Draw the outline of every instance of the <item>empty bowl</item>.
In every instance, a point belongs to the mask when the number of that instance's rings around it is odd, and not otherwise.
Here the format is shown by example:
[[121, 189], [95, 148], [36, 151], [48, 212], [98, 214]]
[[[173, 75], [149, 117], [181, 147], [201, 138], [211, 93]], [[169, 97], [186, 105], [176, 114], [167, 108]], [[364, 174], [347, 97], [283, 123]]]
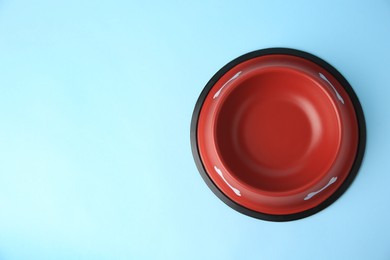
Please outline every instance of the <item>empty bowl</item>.
[[205, 87], [196, 104], [192, 118], [191, 131], [191, 139], [193, 155], [201, 175], [213, 192], [229, 206], [247, 215], [265, 220], [278, 221], [294, 220], [312, 215], [334, 202], [348, 187], [356, 175], [362, 160], [365, 144], [365, 122], [360, 104], [352, 88], [343, 76], [329, 64], [317, 57], [305, 52], [284, 48], [271, 48], [248, 53], [230, 62], [214, 75]]

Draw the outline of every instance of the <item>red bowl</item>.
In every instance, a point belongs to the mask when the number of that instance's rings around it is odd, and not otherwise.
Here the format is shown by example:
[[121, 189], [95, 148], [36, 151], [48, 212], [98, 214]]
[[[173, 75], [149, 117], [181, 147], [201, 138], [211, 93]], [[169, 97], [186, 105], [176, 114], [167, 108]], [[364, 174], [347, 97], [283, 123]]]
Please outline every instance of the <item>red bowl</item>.
[[281, 48], [274, 48], [253, 52], [240, 57], [223, 67], [207, 84], [196, 105], [192, 119], [191, 136], [194, 157], [203, 178], [216, 195], [233, 208], [245, 214], [262, 219], [276, 221], [284, 221], [302, 218], [313, 214], [334, 202], [348, 187], [357, 173], [362, 160], [365, 144], [365, 125], [362, 109], [354, 92], [342, 75], [326, 62], [310, 54], [296, 50]]

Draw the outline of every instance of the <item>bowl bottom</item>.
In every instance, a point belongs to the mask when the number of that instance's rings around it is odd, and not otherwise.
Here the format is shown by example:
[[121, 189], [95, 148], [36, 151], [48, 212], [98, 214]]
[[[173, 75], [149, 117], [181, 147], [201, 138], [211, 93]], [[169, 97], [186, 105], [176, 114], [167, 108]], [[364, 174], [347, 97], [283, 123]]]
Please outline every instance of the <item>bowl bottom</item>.
[[234, 177], [252, 187], [262, 190], [273, 192], [283, 192], [306, 188], [319, 180], [331, 167], [337, 155], [340, 142], [340, 124], [336, 108], [332, 100], [319, 84], [305, 74], [289, 69], [272, 69], [245, 80], [227, 96], [219, 112], [216, 127], [216, 136], [218, 151], [223, 162], [230, 170]]

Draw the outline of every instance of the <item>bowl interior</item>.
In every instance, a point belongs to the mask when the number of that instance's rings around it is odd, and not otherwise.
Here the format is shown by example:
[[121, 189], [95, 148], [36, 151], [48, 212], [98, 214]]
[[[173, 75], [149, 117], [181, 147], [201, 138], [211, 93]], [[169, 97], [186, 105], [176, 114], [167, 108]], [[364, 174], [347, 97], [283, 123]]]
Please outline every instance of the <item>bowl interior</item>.
[[239, 81], [230, 87], [231, 91], [227, 94], [217, 114], [215, 131], [217, 148], [221, 159], [234, 177], [252, 187], [260, 190], [274, 192], [285, 192], [303, 188], [310, 185], [323, 177], [331, 167], [338, 153], [341, 135], [341, 127], [337, 109], [332, 99], [319, 83], [318, 79], [302, 71], [281, 67], [274, 67], [267, 69], [262, 69]]

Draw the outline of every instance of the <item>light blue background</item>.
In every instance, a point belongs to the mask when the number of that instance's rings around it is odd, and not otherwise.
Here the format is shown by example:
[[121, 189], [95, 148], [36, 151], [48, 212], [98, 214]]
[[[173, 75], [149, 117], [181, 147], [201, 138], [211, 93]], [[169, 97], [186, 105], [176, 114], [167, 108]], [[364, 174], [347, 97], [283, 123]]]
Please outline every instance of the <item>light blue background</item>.
[[[0, 259], [377, 259], [390, 259], [390, 157], [390, 1], [192, 1], [86, 1], [74, 0], [60, 1], [42, 0], [36, 1], [0, 0]], [[239, 214], [222, 203], [207, 187], [198, 173], [191, 155], [189, 133], [192, 111], [198, 96], [205, 84], [218, 69], [237, 56], [257, 49], [276, 46], [297, 48], [317, 55], [335, 66], [350, 82], [360, 99], [366, 116], [368, 135], [366, 157], [357, 178], [349, 190], [333, 205], [316, 215], [298, 221], [283, 223], [264, 222]]]

